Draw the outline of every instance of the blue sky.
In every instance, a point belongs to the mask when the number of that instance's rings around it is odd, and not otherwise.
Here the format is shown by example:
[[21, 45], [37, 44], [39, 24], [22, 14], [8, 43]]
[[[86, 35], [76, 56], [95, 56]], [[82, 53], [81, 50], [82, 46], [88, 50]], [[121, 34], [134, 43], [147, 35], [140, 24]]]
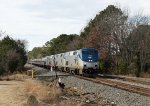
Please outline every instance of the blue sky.
[[86, 25], [91, 18], [94, 18], [97, 13], [102, 10], [106, 8], [108, 5], [113, 4], [118, 5], [123, 9], [128, 9], [131, 16], [132, 15], [136, 14], [139, 10], [141, 12], [142, 10], [143, 15], [150, 15], [150, 0], [0, 0], [0, 30], [4, 31], [9, 35], [15, 39], [24, 39], [28, 41], [28, 44], [27, 49], [30, 50], [34, 47], [42, 46], [47, 41], [62, 34], [69, 34], [74, 33], [79, 34], [80, 32]]

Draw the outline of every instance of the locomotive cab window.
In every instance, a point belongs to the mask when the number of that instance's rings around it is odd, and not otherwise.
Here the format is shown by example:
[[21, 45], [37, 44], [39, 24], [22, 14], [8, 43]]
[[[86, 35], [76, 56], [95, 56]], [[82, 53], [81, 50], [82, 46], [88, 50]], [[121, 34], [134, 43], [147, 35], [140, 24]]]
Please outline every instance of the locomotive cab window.
[[88, 51], [82, 51], [82, 54], [88, 54]]

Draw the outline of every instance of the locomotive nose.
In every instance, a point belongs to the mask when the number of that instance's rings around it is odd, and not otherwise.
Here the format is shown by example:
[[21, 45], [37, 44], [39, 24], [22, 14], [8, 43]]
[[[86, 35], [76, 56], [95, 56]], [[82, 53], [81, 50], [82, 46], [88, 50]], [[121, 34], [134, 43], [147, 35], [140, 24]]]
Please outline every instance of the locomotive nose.
[[84, 62], [84, 69], [92, 68], [93, 69], [97, 69], [98, 66], [96, 62]]

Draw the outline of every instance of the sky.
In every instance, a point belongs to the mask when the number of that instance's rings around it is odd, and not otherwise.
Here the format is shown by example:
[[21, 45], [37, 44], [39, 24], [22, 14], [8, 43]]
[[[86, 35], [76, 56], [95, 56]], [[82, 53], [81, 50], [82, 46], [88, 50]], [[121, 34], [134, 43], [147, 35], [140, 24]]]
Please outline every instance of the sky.
[[[129, 13], [131, 16], [138, 13], [140, 11], [144, 15], [150, 15], [150, 0], [0, 0], [0, 31], [1, 31], [10, 36], [14, 39], [20, 39], [28, 41], [27, 49], [30, 51], [31, 50], [35, 47], [43, 46], [45, 43], [53, 38], [55, 38], [61, 34], [80, 34], [81, 30], [86, 26], [89, 20], [94, 18], [96, 14], [104, 9], [109, 5], [116, 5], [123, 9], [124, 10], [128, 9]], [[5, 36], [3, 34], [3, 36], [1, 38]]]

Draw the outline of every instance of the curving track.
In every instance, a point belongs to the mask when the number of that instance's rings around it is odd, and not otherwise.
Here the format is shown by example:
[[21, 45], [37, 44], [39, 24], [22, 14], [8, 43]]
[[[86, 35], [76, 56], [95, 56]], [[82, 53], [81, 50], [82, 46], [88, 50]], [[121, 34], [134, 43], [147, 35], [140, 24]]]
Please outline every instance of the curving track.
[[75, 76], [81, 79], [88, 80], [88, 81], [92, 81], [92, 82], [106, 85], [117, 88], [129, 91], [130, 92], [136, 93], [146, 96], [150, 96], [150, 86], [148, 87], [142, 87], [142, 86], [137, 84], [136, 82], [136, 84], [134, 83], [130, 84], [132, 83], [128, 81], [129, 82], [130, 83], [126, 83], [127, 81], [124, 82], [120, 82], [120, 79], [112, 80], [111, 81], [108, 77], [107, 79], [105, 78], [98, 77], [94, 78], [90, 78], [78, 76]]

